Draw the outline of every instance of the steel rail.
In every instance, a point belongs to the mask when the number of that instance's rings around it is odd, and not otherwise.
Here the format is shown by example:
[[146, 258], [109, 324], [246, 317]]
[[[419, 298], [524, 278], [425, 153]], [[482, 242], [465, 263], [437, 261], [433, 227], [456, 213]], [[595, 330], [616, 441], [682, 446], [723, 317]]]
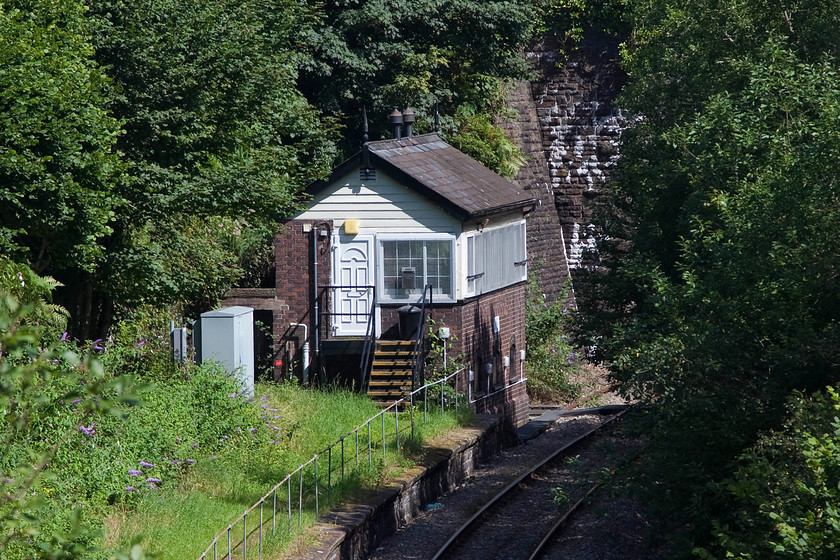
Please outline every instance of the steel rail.
[[[559, 530], [566, 525], [569, 520], [592, 495], [605, 484], [599, 481], [590, 488], [585, 495], [568, 508], [561, 518], [557, 520], [545, 534], [541, 542], [535, 548], [527, 560], [536, 560], [542, 556], [544, 550], [553, 539]], [[624, 461], [623, 465], [636, 460], [640, 453], [636, 452], [631, 458]], [[611, 469], [609, 474], [614, 475], [617, 469]]]
[[539, 558], [547, 544], [552, 540], [559, 529], [566, 524], [569, 519], [588, 498], [599, 488], [603, 485], [600, 481], [589, 489], [586, 494], [571, 506], [564, 514], [546, 533], [541, 541], [535, 548], [527, 560], [535, 560]]
[[603, 422], [560, 447], [536, 465], [512, 482], [483, 506], [460, 527], [456, 530], [432, 558], [432, 560], [438, 560], [445, 557], [455, 543], [459, 541], [465, 533], [474, 527], [479, 519], [483, 518], [500, 500], [508, 495], [515, 489], [527, 478], [553, 461], [560, 456], [600, 431], [626, 413], [628, 409], [624, 409]]

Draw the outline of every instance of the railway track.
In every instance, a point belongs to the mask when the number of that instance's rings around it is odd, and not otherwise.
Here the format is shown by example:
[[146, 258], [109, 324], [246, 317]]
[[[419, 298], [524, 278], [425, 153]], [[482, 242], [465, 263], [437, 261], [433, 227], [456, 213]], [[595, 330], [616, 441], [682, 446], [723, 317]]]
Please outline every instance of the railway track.
[[538, 559], [542, 551], [573, 514], [601, 484], [595, 478], [604, 467], [602, 458], [606, 455], [616, 460], [622, 454], [596, 449], [599, 445], [611, 446], [611, 438], [605, 433], [625, 411], [621, 410], [593, 428], [567, 442], [519, 477], [488, 501], [449, 538], [433, 557], [433, 560], [453, 558]]

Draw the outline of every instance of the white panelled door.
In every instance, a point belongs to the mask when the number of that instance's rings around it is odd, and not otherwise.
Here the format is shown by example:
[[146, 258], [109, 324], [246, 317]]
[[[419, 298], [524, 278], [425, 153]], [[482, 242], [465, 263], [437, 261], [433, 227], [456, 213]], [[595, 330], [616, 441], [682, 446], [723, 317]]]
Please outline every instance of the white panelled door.
[[333, 284], [336, 288], [333, 301], [334, 311], [339, 314], [334, 316], [333, 327], [335, 336], [362, 336], [366, 334], [368, 319], [373, 299], [373, 274], [373, 236], [360, 235], [350, 236], [340, 234], [334, 237], [333, 249]]

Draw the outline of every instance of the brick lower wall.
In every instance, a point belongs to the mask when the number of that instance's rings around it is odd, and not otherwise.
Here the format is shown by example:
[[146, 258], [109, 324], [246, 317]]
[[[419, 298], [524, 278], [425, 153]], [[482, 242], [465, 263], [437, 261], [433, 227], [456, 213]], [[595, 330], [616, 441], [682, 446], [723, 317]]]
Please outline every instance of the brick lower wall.
[[[304, 341], [304, 330], [308, 331], [310, 346], [314, 344], [314, 321], [312, 304], [314, 292], [313, 271], [313, 242], [318, 265], [317, 285], [325, 285], [329, 283], [331, 276], [330, 236], [332, 228], [331, 223], [308, 220], [294, 220], [284, 224], [283, 230], [275, 235], [276, 289], [278, 297], [284, 299], [285, 307], [275, 311], [273, 330], [275, 337], [275, 352], [278, 359], [283, 361], [283, 367], [275, 366], [275, 379], [279, 380], [288, 374], [288, 369], [293, 361], [300, 361], [302, 357], [301, 348]], [[300, 326], [291, 326], [291, 323], [306, 324], [307, 330]]]
[[[520, 360], [520, 351], [525, 350], [525, 292], [526, 286], [524, 282], [456, 304], [435, 305], [429, 310], [436, 329], [445, 325], [451, 329], [451, 347], [448, 352], [449, 363], [458, 362], [464, 366], [464, 375], [459, 381], [459, 391], [466, 393], [466, 385], [469, 373], [473, 372], [470, 390], [473, 399], [497, 392], [526, 377], [525, 362]], [[505, 394], [490, 397], [480, 407], [481, 412], [505, 414], [518, 426], [527, 421], [529, 405], [525, 384], [521, 382]], [[398, 320], [397, 306], [382, 309], [383, 332], [395, 333]], [[499, 318], [498, 333], [494, 328], [494, 316]], [[509, 365], [505, 365], [505, 357], [509, 357]]]
[[528, 422], [529, 418], [530, 406], [526, 388], [526, 383], [522, 382], [509, 386], [506, 390], [497, 392], [489, 396], [476, 401], [473, 405], [474, 410], [476, 414], [502, 414], [510, 419], [515, 427], [519, 427]]

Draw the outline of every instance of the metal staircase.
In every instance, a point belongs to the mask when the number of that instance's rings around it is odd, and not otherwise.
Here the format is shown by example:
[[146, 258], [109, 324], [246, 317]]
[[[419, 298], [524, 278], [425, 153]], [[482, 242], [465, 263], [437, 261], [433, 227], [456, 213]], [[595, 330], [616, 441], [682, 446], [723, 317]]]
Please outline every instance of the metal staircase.
[[386, 406], [408, 395], [413, 389], [413, 379], [415, 367], [421, 346], [417, 341], [391, 340], [377, 340], [371, 367], [367, 393], [377, 403]]

